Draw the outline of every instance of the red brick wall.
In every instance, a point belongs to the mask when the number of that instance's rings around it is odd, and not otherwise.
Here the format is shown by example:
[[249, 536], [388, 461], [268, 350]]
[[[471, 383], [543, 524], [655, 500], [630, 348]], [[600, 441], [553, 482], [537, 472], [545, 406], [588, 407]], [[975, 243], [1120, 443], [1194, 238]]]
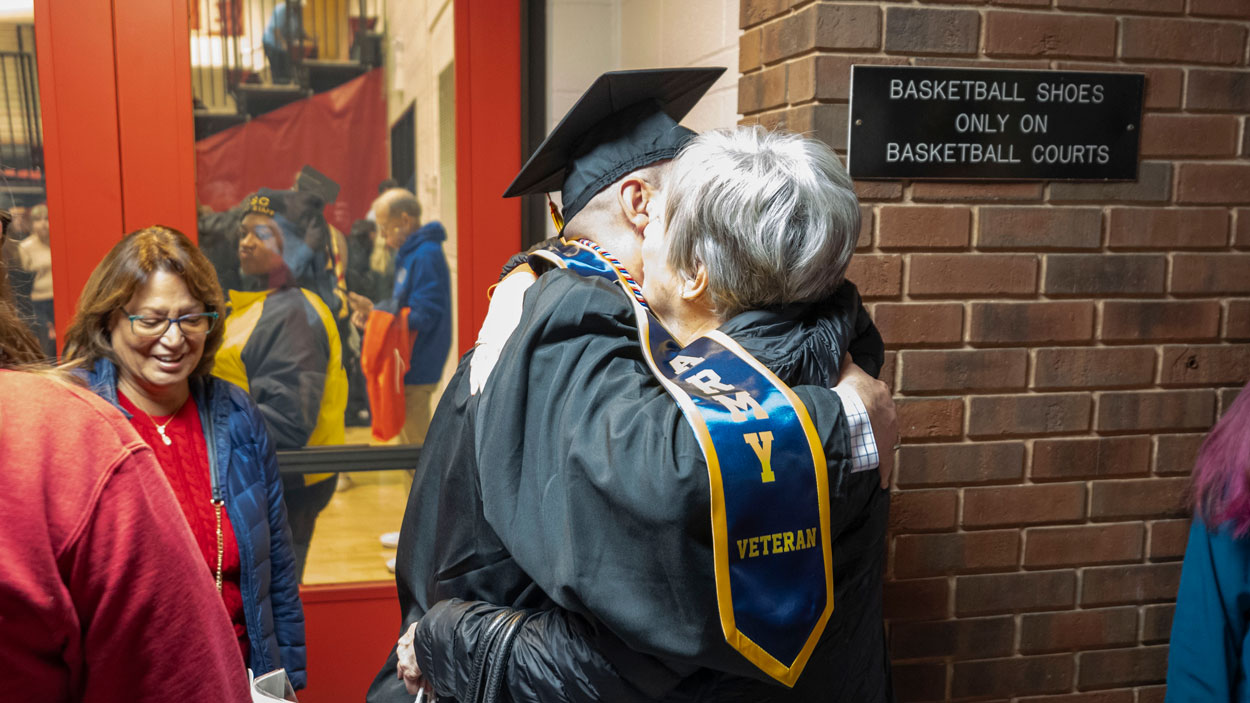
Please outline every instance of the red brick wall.
[[745, 120], [814, 134], [845, 154], [850, 68], [853, 63], [1143, 71], [1148, 75], [1139, 180], [1127, 183], [1024, 182], [1013, 183], [859, 182], [865, 224], [850, 275], [868, 299], [890, 350], [885, 376], [895, 390], [903, 439], [895, 485], [886, 598], [897, 690], [901, 701], [961, 699], [1109, 703], [1161, 701], [1171, 617], [1188, 525], [1184, 496], [1194, 453], [1205, 432], [1250, 374], [1250, 146], [1245, 116], [1250, 110], [1247, 40], [1250, 6], [1245, 0], [941, 0], [843, 1], [741, 0], [739, 105]]

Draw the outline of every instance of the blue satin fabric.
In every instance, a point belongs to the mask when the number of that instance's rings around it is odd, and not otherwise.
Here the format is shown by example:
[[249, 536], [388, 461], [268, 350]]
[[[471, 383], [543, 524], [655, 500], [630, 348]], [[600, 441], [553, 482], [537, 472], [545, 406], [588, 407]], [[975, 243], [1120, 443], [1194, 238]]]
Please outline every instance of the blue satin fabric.
[[[832, 595], [827, 588], [826, 540], [820, 514], [820, 482], [824, 480], [823, 449], [811, 443], [784, 383], [747, 361], [749, 354], [729, 338], [717, 334], [701, 337], [682, 349], [642, 301], [636, 297], [640, 336], [655, 372], [680, 406], [704, 449], [714, 496], [718, 486], [723, 496], [723, 516], [716, 515], [717, 501], [713, 499], [713, 532], [719, 537], [720, 559], [727, 559], [728, 584], [723, 583], [724, 570], [717, 568], [718, 598], [727, 640], [765, 670], [772, 671], [752, 648], [741, 646], [734, 629], [786, 669], [798, 664], [802, 649], [819, 636]], [[610, 261], [584, 246], [571, 244], [541, 252], [538, 257], [586, 276], [597, 276], [621, 285], [632, 296], [620, 272]], [[760, 453], [768, 444], [762, 433], [771, 433], [770, 473], [765, 470]], [[727, 622], [726, 609], [732, 610], [732, 622]]]

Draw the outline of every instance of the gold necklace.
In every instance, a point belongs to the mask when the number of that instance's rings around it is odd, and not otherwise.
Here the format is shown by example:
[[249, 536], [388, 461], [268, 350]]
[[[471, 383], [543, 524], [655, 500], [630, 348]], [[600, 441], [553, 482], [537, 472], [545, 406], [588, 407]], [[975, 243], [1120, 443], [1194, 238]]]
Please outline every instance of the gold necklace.
[[168, 418], [164, 424], [158, 424], [152, 415], [148, 415], [149, 420], [153, 423], [164, 444], [167, 446], [172, 446], [172, 440], [166, 433], [166, 427], [177, 413], [176, 412]]
[[135, 408], [144, 414], [155, 427], [161, 439], [165, 446], [172, 446], [172, 440], [166, 433], [166, 428], [174, 418], [181, 410], [184, 405], [185, 407], [186, 400], [172, 413], [164, 423], [158, 423], [153, 415], [139, 407], [137, 403], [133, 403]]

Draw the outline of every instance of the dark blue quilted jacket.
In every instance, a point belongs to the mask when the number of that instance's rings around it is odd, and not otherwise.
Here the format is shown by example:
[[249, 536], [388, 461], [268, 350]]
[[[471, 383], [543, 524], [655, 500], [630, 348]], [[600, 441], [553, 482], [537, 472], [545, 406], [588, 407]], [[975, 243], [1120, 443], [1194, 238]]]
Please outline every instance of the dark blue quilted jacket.
[[[305, 629], [292, 548], [274, 449], [260, 414], [249, 395], [235, 385], [212, 377], [191, 377], [190, 386], [208, 442], [208, 453], [216, 484], [222, 489], [227, 511], [240, 550], [241, 566], [241, 588], [250, 647], [249, 666], [257, 675], [284, 666], [294, 687], [301, 690], [306, 684]], [[110, 360], [100, 359], [86, 376], [92, 390], [130, 417], [117, 403], [117, 369]]]

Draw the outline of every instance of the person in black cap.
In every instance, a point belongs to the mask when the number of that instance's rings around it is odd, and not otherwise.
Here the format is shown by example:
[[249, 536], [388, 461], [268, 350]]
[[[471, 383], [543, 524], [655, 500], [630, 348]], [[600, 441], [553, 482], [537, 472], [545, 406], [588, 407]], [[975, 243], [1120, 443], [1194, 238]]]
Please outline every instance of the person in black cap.
[[[224, 339], [211, 374], [246, 389], [260, 410], [276, 450], [302, 449], [306, 446], [343, 444], [345, 433], [344, 414], [349, 386], [342, 362], [342, 347], [334, 315], [319, 295], [299, 285], [289, 262], [302, 267], [310, 260], [310, 249], [292, 218], [292, 201], [304, 203], [300, 193], [263, 189], [245, 200], [236, 238], [243, 290], [228, 290], [230, 312], [225, 321]], [[293, 543], [297, 577], [301, 581], [317, 517], [333, 497], [336, 473], [283, 475], [283, 491]]]
[[208, 256], [216, 271], [223, 291], [242, 288], [255, 283], [241, 281], [238, 253], [240, 222], [248, 213], [253, 197], [266, 198], [274, 208], [274, 219], [285, 231], [289, 246], [284, 252], [284, 259], [296, 285], [314, 291], [337, 317], [343, 302], [336, 292], [335, 273], [329, 263], [332, 257], [330, 227], [323, 214], [324, 203], [318, 195], [308, 192], [261, 188], [231, 209], [218, 213], [202, 207], [197, 216], [200, 249]]
[[[651, 611], [645, 601], [620, 603], [620, 610], [605, 620], [585, 608], [597, 589], [610, 590], [619, 573], [575, 561], [587, 555], [574, 545], [565, 553], [552, 553], [543, 573], [567, 568], [586, 578], [574, 592], [534, 580], [513, 556], [510, 546], [539, 535], [499, 525], [492, 519], [525, 501], [508, 478], [510, 454], [494, 455], [484, 447], [508, 445], [516, 425], [482, 424], [483, 433], [474, 432], [485, 402], [469, 378], [484, 345], [465, 355], [435, 416], [414, 484], [400, 539], [397, 581], [404, 618], [404, 649], [410, 649], [414, 635], [427, 663], [450, 655], [465, 664], [431, 671], [438, 694], [468, 699], [474, 652], [467, 639], [440, 643], [456, 649], [434, 654], [429, 640], [408, 627], [424, 617], [442, 634], [448, 622], [458, 623], [456, 638], [483, 633], [487, 620], [516, 609], [537, 610], [542, 615], [526, 623], [525, 642], [541, 642], [540, 650], [517, 650], [505, 679], [511, 699], [642, 700], [694, 694], [721, 680], [703, 666], [748, 675], [753, 667], [720, 644], [668, 638], [668, 647], [634, 646], [658, 631], [689, 632], [688, 613]], [[640, 273], [642, 233], [654, 214], [665, 173], [663, 167], [694, 134], [676, 123], [720, 74], [720, 69], [684, 69], [673, 71], [617, 72], [601, 77], [527, 164], [507, 194], [513, 195], [563, 186], [565, 238], [586, 237], [612, 253], [632, 273]], [[527, 380], [560, 370], [561, 359], [606, 359], [636, 343], [630, 341], [628, 300], [617, 289], [553, 273], [555, 283], [540, 283], [542, 304], [527, 296], [521, 327], [501, 361], [508, 369], [491, 377], [494, 397], [527, 397]], [[368, 701], [404, 700], [405, 692], [395, 679], [397, 655], [394, 651], [370, 690]], [[867, 323], [861, 342], [850, 349], [866, 366], [879, 366], [879, 338]], [[567, 388], [559, 372], [548, 380], [587, 415], [568, 414], [567, 421], [592, 423], [593, 409], [580, 401], [577, 384]], [[594, 523], [574, 527], [605, 556], [613, 550]], [[622, 436], [600, 445], [602, 450], [646, 453], [636, 440]], [[519, 302], [520, 296], [497, 292], [485, 327], [491, 327], [497, 304]], [[563, 304], [553, 304], [552, 287], [568, 286]], [[650, 558], [621, 544], [626, 562]], [[533, 332], [545, 328], [566, 336], [558, 343]], [[575, 495], [582, 489], [554, 484], [553, 490]], [[513, 327], [506, 321], [496, 326], [505, 338]], [[625, 623], [624, 631], [609, 630], [604, 622]], [[551, 457], [574, 449], [553, 446]], [[655, 409], [669, 414], [672, 401]], [[526, 280], [523, 272], [508, 280]]]

